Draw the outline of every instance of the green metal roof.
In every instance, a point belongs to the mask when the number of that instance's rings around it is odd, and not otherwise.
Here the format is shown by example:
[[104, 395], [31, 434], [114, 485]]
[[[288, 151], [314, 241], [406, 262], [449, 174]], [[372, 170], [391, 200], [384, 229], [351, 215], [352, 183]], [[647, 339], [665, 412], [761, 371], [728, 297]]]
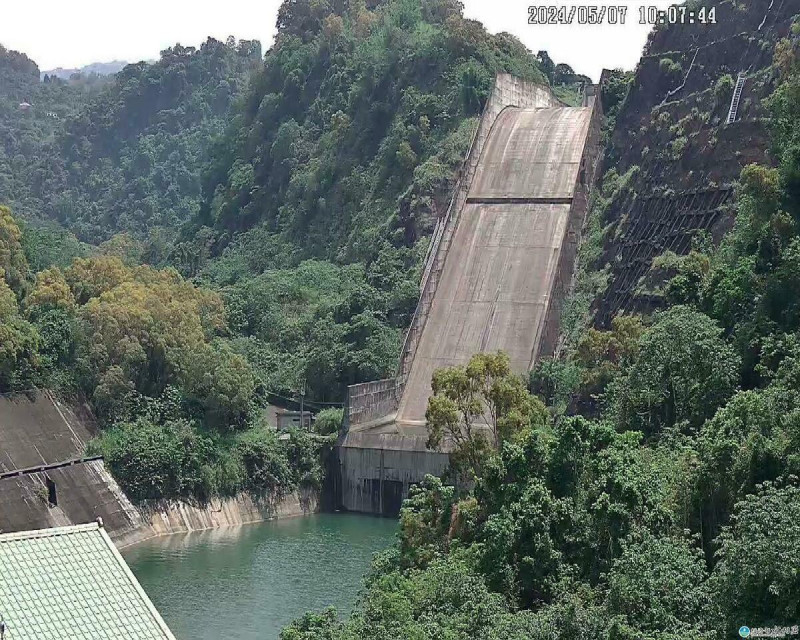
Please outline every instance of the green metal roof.
[[7, 628], [4, 640], [104, 640], [125, 639], [148, 640], [175, 639], [104, 530], [98, 523], [89, 524], [0, 535], [0, 615], [4, 618]]

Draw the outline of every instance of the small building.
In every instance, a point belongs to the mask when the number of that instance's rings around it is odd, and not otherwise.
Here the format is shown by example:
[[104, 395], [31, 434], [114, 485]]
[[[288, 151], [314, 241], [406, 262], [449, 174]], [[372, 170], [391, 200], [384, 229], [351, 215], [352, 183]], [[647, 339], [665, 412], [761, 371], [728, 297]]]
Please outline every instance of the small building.
[[303, 428], [310, 429], [313, 420], [312, 413], [304, 410], [302, 413], [302, 423], [301, 422], [301, 412], [296, 410], [291, 410], [269, 404], [265, 412], [268, 424], [274, 427], [279, 431], [284, 431], [293, 428], [301, 428], [301, 423]]
[[19, 105], [19, 110], [24, 111], [29, 111], [32, 105], [30, 103], [26, 102], [21, 102]]
[[148, 640], [176, 640], [100, 523], [93, 523], [39, 530], [0, 534], [0, 618], [5, 624], [4, 640], [117, 640], [125, 638]]

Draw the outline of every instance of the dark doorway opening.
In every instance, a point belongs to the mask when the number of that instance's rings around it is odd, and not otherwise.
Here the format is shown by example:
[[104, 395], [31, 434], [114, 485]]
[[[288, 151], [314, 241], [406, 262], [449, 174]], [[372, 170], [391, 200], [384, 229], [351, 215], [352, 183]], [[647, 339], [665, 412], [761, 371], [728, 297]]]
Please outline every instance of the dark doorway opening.
[[54, 507], [58, 505], [57, 496], [56, 483], [49, 477], [45, 477], [48, 494], [48, 503]]
[[402, 505], [403, 497], [403, 482], [395, 480], [384, 480], [382, 489], [383, 493], [383, 510], [382, 515], [396, 517], [399, 513]]

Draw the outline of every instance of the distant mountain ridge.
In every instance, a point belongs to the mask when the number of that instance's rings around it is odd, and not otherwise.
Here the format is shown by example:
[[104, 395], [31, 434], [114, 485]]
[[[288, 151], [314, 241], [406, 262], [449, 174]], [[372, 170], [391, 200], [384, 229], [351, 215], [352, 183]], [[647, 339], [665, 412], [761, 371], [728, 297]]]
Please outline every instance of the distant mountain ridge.
[[79, 68], [68, 68], [58, 67], [54, 69], [42, 71], [40, 75], [43, 79], [45, 75], [54, 76], [64, 80], [68, 80], [73, 75], [77, 73], [88, 75], [94, 73], [101, 75], [111, 75], [115, 74], [125, 67], [129, 62], [120, 60], [115, 60], [108, 62], [97, 62], [89, 64]]

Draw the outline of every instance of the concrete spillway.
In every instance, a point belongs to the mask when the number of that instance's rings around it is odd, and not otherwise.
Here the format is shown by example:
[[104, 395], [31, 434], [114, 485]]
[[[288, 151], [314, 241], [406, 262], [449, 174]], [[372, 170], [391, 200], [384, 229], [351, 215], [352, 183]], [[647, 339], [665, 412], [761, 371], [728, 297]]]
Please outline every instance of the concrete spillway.
[[571, 108], [522, 109], [509, 107], [498, 116], [482, 154], [469, 194], [469, 198], [498, 198], [504, 200], [519, 198], [572, 200], [592, 111], [589, 107]]
[[87, 523], [101, 516], [110, 535], [115, 538], [128, 534], [139, 525], [140, 517], [104, 466], [102, 460], [79, 461], [92, 434], [85, 420], [47, 391], [38, 391], [25, 394], [0, 394], [0, 533]]
[[548, 89], [501, 75], [485, 108], [450, 209], [434, 235], [433, 248], [427, 262], [420, 301], [406, 339], [397, 378], [352, 386], [348, 393], [347, 430], [339, 442], [339, 505], [348, 510], [395, 514], [412, 483], [419, 482], [426, 474], [441, 475], [448, 465], [448, 454], [426, 450], [425, 416], [433, 372], [438, 368], [466, 363], [474, 353], [502, 350], [509, 354], [514, 371], [524, 375], [543, 353], [552, 353], [557, 335], [559, 312], [571, 275], [596, 157], [599, 116], [593, 99], [586, 98], [584, 107], [566, 107]]
[[423, 425], [434, 369], [466, 363], [474, 353], [503, 350], [509, 354], [514, 370], [521, 374], [530, 369], [535, 359], [568, 219], [591, 115], [591, 108], [562, 108], [528, 109], [509, 108], [500, 114], [489, 137], [472, 184], [414, 360], [397, 415], [398, 424]]

